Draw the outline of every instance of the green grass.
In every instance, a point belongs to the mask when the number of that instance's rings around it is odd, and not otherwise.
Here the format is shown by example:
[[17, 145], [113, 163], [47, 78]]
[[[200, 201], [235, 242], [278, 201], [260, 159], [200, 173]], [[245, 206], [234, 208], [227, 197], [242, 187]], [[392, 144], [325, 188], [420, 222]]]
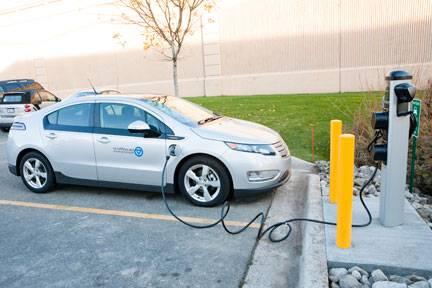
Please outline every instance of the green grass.
[[353, 114], [358, 108], [364, 97], [377, 97], [382, 94], [379, 92], [361, 92], [359, 93], [308, 94], [294, 95], [273, 95], [239, 96], [203, 97], [189, 98], [192, 101], [219, 113], [223, 115], [251, 121], [263, 124], [279, 132], [289, 146], [292, 155], [308, 161], [312, 161], [312, 128], [314, 129], [315, 137], [315, 160], [328, 159], [329, 155], [329, 123], [331, 119], [339, 119], [343, 121], [344, 125], [344, 132], [348, 133], [351, 132]]

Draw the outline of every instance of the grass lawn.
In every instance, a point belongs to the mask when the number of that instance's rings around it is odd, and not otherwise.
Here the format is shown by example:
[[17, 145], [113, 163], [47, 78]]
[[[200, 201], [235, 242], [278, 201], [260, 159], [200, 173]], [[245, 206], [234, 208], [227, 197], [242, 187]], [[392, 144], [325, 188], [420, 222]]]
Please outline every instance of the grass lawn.
[[312, 161], [312, 129], [314, 129], [315, 137], [315, 160], [328, 159], [329, 155], [329, 123], [331, 119], [339, 119], [343, 121], [344, 125], [344, 132], [350, 133], [351, 129], [353, 113], [358, 109], [362, 99], [369, 97], [379, 97], [383, 93], [377, 92], [370, 93], [364, 92], [357, 93], [310, 94], [292, 95], [273, 95], [239, 96], [201, 97], [188, 98], [192, 101], [219, 113], [223, 115], [260, 123], [265, 125], [279, 132], [289, 146], [292, 155], [308, 161]]

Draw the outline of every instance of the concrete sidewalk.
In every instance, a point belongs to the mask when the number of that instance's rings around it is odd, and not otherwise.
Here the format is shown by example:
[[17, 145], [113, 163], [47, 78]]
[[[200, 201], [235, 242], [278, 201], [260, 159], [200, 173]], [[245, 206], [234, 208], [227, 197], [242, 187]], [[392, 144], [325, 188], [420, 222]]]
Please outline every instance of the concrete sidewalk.
[[[406, 200], [404, 213], [405, 223], [401, 226], [389, 228], [381, 225], [378, 218], [379, 212], [379, 197], [364, 198], [373, 216], [373, 221], [371, 225], [364, 228], [353, 228], [352, 241], [352, 248], [346, 250], [337, 248], [335, 244], [335, 226], [325, 226], [328, 263], [330, 267], [350, 267], [354, 265], [361, 265], [363, 268], [371, 270], [377, 268], [381, 268], [385, 273], [402, 275], [413, 273], [426, 277], [432, 277], [432, 231], [416, 212], [414, 208]], [[360, 202], [359, 197], [355, 197], [353, 208], [353, 223], [361, 224], [367, 222], [367, 214]], [[323, 198], [324, 216], [326, 221], [335, 221], [336, 215], [336, 206], [329, 203], [327, 195]]]
[[[268, 240], [267, 235], [258, 241], [243, 287], [251, 288], [260, 287], [305, 287], [324, 288], [328, 287], [328, 276], [325, 246], [324, 228], [320, 225], [302, 222], [292, 223], [292, 232], [288, 239], [279, 243], [272, 243]], [[294, 158], [293, 163], [293, 176], [289, 183], [278, 189], [273, 200], [266, 219], [266, 227], [277, 222], [293, 218], [304, 217], [316, 219], [322, 219], [322, 204], [319, 177], [316, 173], [316, 168], [313, 164]], [[282, 227], [276, 234], [285, 232], [286, 227]]]

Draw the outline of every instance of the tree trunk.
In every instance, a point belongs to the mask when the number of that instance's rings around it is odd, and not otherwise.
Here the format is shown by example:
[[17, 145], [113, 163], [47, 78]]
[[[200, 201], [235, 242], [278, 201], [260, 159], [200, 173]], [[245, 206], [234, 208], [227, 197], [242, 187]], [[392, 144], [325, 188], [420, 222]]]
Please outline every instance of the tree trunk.
[[178, 82], [177, 65], [177, 59], [174, 59], [172, 60], [173, 64], [173, 79], [174, 89], [174, 93], [176, 97], [179, 97], [179, 89]]

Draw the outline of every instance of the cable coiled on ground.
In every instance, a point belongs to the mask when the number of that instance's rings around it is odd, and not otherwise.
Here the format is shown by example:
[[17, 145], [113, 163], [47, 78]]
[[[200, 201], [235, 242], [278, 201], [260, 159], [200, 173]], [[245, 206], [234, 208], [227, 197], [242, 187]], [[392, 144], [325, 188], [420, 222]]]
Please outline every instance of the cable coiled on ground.
[[[264, 229], [265, 223], [265, 215], [263, 211], [259, 213], [244, 226], [237, 230], [231, 230], [226, 226], [225, 220], [230, 210], [230, 201], [225, 202], [221, 208], [220, 214], [220, 218], [211, 224], [203, 225], [197, 225], [187, 222], [176, 215], [169, 205], [165, 193], [165, 177], [166, 167], [171, 156], [167, 156], [164, 164], [162, 173], [161, 190], [164, 202], [167, 209], [172, 216], [180, 222], [190, 227], [197, 229], [205, 229], [214, 227], [221, 223], [223, 228], [228, 234], [234, 235], [242, 233], [246, 230], [258, 219], [260, 224], [256, 239], [259, 240], [268, 233], [268, 240], [275, 243], [286, 240], [290, 235], [292, 231], [291, 223], [296, 222], [308, 222], [326, 225], [331, 225], [335, 226], [336, 222], [331, 222], [314, 219], [304, 218], [294, 218], [272, 224]], [[366, 211], [368, 216], [368, 222], [361, 224], [354, 224], [351, 226], [357, 228], [361, 227], [365, 227], [371, 224], [372, 220], [372, 216], [363, 198], [363, 193], [367, 186], [368, 187], [375, 177], [379, 167], [375, 167], [375, 170], [369, 179], [362, 187], [359, 193], [359, 197], [362, 205]], [[280, 237], [276, 238], [273, 234], [281, 227], [284, 226], [288, 228], [287, 232]]]

